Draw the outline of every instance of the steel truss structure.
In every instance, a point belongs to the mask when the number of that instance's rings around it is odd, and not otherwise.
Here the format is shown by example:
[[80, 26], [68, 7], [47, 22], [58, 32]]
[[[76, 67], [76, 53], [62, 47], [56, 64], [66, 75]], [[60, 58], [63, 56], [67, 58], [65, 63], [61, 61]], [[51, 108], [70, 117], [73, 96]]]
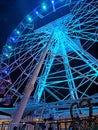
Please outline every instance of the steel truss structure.
[[[31, 12], [18, 26], [12, 33], [6, 44], [3, 48], [3, 52], [1, 58], [1, 70], [0, 83], [3, 90], [2, 92], [3, 96], [1, 102], [5, 100], [8, 95], [10, 95], [9, 98], [12, 101], [13, 107], [17, 107], [21, 100], [26, 99], [30, 102], [25, 102], [24, 109], [30, 103], [33, 111], [35, 116], [39, 118], [39, 112], [43, 114], [40, 115], [41, 118], [48, 117], [52, 114], [56, 114], [57, 117], [68, 114], [67, 117], [69, 117], [69, 110], [70, 104], [74, 101], [78, 101], [83, 98], [92, 99], [92, 103], [94, 104], [94, 98], [96, 103], [97, 104], [93, 108], [95, 114], [97, 110], [98, 101], [97, 97], [98, 81], [98, 61], [95, 57], [90, 54], [90, 50], [98, 43], [98, 0], [87, 1], [89, 0], [69, 1], [65, 0], [61, 1], [56, 2], [58, 3], [51, 2], [47, 10], [52, 8], [52, 12], [46, 11], [46, 13], [43, 11], [37, 12], [40, 10], [40, 6]], [[57, 11], [64, 9], [68, 9], [68, 12], [63, 12], [63, 16], [61, 16], [52, 21], [51, 22], [40, 27], [36, 27], [37, 20], [45, 21], [43, 20], [48, 16], [56, 15]], [[83, 108], [84, 113], [88, 111], [87, 107], [85, 111]], [[26, 93], [30, 90], [29, 94]], [[33, 16], [35, 12], [36, 16]], [[39, 107], [38, 109], [33, 109]]]

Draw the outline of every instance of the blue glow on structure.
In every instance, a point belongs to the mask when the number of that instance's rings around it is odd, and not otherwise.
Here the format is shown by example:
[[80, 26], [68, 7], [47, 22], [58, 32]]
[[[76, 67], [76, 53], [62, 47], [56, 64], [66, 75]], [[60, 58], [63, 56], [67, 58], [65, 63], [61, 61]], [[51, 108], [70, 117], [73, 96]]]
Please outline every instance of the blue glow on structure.
[[35, 14], [42, 19], [44, 16], [37, 11], [35, 11]]
[[35, 12], [38, 16], [39, 12], [38, 11]]
[[15, 42], [15, 38], [13, 36], [12, 41]]
[[20, 31], [18, 30], [15, 32], [18, 34], [20, 34]]
[[54, 4], [54, 0], [52, 0], [51, 3]]
[[7, 45], [8, 49], [12, 49], [12, 46], [8, 46]]
[[8, 68], [6, 69], [5, 70], [4, 68], [3, 73], [8, 74], [10, 73], [10, 69]]
[[46, 4], [43, 4], [42, 8], [44, 9], [42, 10], [46, 10], [47, 8]]
[[[64, 0], [60, 0], [60, 2], [66, 1]], [[70, 1], [71, 0], [69, 0], [69, 1]]]
[[[9, 54], [6, 53], [5, 56], [8, 57], [9, 57]], [[4, 72], [7, 73], [7, 71]]]
[[27, 17], [28, 22], [32, 22], [32, 17], [30, 16]]

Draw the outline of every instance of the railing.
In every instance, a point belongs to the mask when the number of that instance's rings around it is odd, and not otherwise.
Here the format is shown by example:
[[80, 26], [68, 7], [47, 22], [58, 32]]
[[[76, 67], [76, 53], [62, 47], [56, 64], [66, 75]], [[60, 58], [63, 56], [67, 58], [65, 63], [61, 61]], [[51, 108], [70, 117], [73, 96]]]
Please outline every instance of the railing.
[[[98, 130], [98, 117], [94, 117], [96, 116], [92, 117], [92, 120], [89, 120], [89, 118], [83, 118], [79, 120], [65, 120], [67, 119], [63, 120], [55, 120], [47, 119], [49, 120], [44, 120], [41, 122], [34, 122], [36, 123], [32, 122], [28, 122], [20, 123], [18, 127], [17, 126], [17, 130], [23, 130], [21, 129], [32, 130], [46, 130], [44, 129], [48, 126], [47, 125], [52, 129], [50, 130], [71, 130], [72, 127], [74, 130]], [[0, 124], [0, 130], [8, 130], [8, 124], [10, 123], [6, 122], [2, 122], [4, 123]]]

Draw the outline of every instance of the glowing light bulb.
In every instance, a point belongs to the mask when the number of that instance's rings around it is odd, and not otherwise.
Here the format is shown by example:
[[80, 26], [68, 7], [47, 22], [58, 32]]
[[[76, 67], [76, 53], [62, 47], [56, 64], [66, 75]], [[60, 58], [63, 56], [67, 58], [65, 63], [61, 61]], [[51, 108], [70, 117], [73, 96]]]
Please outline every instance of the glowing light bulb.
[[[6, 53], [5, 56], [8, 57], [9, 57], [9, 54]], [[7, 71], [4, 72], [7, 73]]]
[[12, 41], [15, 42], [15, 38], [13, 36]]
[[31, 21], [32, 21], [31, 17], [29, 17], [28, 20]]
[[54, 0], [52, 0], [51, 3], [54, 4]]
[[12, 49], [12, 47], [10, 46], [8, 46], [8, 49]]
[[18, 30], [15, 32], [18, 34], [20, 34], [20, 31]]
[[37, 10], [36, 12], [37, 16], [39, 13]]
[[46, 4], [43, 4], [42, 7], [43, 10], [46, 10], [47, 8]]
[[[9, 69], [5, 69], [2, 71], [6, 74], [9, 74], [10, 72], [10, 70]], [[7, 55], [7, 57], [8, 57], [8, 56]]]
[[30, 16], [27, 17], [28, 22], [32, 22], [32, 17]]

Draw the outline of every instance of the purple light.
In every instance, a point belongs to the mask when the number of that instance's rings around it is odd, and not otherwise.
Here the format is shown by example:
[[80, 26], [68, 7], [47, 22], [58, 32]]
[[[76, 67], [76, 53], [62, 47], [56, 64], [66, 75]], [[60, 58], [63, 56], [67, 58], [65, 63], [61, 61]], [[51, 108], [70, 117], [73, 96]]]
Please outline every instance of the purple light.
[[10, 70], [8, 69], [6, 69], [2, 71], [6, 74], [9, 74]]

